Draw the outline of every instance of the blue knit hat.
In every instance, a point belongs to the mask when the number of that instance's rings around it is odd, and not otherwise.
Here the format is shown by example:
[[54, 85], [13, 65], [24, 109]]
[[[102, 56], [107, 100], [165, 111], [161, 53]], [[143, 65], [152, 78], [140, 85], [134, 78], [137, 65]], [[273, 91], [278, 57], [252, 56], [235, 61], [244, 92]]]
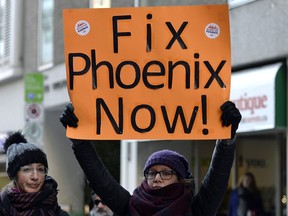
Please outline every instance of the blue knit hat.
[[168, 150], [162, 150], [160, 151], [154, 152], [148, 159], [146, 163], [145, 162], [144, 171], [143, 169], [144, 175], [152, 166], [157, 165], [165, 165], [169, 167], [174, 171], [176, 172], [178, 176], [182, 179], [186, 178], [186, 177], [188, 170], [188, 163], [185, 157], [174, 151]]

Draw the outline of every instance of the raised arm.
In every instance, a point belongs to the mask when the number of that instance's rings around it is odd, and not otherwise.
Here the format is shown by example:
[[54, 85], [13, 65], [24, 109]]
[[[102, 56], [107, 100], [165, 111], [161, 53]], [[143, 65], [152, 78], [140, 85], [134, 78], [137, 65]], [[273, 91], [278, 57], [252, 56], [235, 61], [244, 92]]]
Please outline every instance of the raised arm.
[[[95, 192], [105, 203], [112, 211], [118, 215], [126, 215], [128, 210], [129, 201], [131, 196], [128, 191], [123, 188], [112, 176], [106, 168], [103, 163], [91, 141], [85, 140], [71, 139], [72, 143], [73, 143], [72, 148], [78, 162], [83, 170], [88, 181], [89, 185]], [[68, 126], [77, 127], [78, 123], [78, 119], [75, 115], [73, 111], [73, 106], [69, 103], [60, 118], [61, 122], [65, 128]]]
[[218, 209], [223, 199], [227, 189], [232, 165], [234, 160], [235, 140], [235, 135], [239, 124], [241, 120], [241, 115], [238, 109], [236, 108], [234, 103], [227, 101], [221, 107], [222, 113], [221, 118], [223, 126], [231, 126], [231, 139], [223, 140], [217, 140], [212, 156], [210, 165], [207, 173], [203, 181], [199, 191], [194, 200], [192, 208], [195, 210], [194, 214], [195, 216], [199, 215], [208, 216], [216, 215]]

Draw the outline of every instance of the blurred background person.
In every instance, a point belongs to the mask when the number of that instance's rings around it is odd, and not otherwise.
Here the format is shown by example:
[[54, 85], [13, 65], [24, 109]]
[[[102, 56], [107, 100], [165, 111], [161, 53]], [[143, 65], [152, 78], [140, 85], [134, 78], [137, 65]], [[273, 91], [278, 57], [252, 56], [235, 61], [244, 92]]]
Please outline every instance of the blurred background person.
[[256, 180], [254, 176], [251, 172], [247, 172], [242, 176], [241, 176], [238, 182], [237, 188], [233, 190], [232, 191], [230, 197], [228, 208], [228, 216], [264, 216], [265, 214], [262, 198], [259, 189], [258, 189], [256, 184]]
[[90, 209], [91, 207], [89, 216], [111, 216], [115, 215], [113, 213], [108, 206], [105, 205], [105, 204], [96, 193], [92, 192], [91, 202]]

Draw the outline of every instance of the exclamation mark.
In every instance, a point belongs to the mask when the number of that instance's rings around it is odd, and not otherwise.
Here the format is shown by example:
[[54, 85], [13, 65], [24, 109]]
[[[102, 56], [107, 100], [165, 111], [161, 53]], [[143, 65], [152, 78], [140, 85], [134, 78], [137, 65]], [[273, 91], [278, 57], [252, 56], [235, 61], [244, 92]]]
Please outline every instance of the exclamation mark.
[[[203, 125], [207, 125], [207, 99], [206, 95], [202, 95], [201, 97], [202, 109], [202, 121]], [[203, 135], [208, 135], [209, 132], [207, 128], [204, 128], [202, 131]]]

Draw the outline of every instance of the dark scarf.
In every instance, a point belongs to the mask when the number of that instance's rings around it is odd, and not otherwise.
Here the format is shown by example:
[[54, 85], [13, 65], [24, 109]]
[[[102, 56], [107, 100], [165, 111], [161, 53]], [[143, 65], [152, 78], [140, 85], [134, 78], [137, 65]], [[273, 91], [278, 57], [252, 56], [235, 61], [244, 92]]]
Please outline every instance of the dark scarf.
[[240, 187], [236, 190], [238, 190], [238, 199], [237, 216], [241, 216], [246, 215], [248, 210], [254, 211], [255, 215], [262, 215], [265, 213], [261, 211], [263, 210], [263, 209], [261, 197], [258, 191], [250, 191], [246, 188], [242, 187]]
[[3, 210], [3, 215], [19, 216], [23, 215], [28, 216], [53, 216], [59, 214], [60, 208], [57, 202], [57, 183], [50, 177], [46, 177], [45, 182], [41, 191], [34, 193], [22, 193], [17, 190], [13, 182], [6, 186], [1, 193], [1, 198], [0, 202], [2, 202], [3, 207], [0, 211], [1, 213]]
[[131, 215], [136, 216], [165, 216], [185, 216], [192, 215], [191, 204], [193, 197], [192, 193], [190, 188], [181, 183], [177, 183], [169, 185], [160, 189], [151, 189], [148, 185], [146, 181], [143, 181], [140, 187], [136, 188], [131, 198], [129, 203], [130, 207]]

